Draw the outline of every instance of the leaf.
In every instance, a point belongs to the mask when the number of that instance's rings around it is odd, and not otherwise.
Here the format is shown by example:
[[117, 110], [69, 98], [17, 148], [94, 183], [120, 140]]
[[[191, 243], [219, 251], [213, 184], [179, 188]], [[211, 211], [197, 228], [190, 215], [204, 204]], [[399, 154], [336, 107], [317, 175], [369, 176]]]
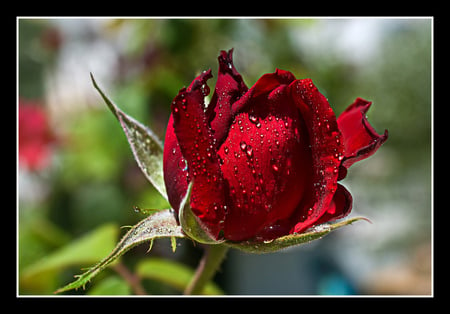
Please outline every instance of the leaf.
[[236, 243], [238, 242], [226, 242], [225, 244], [233, 248], [235, 248], [248, 253], [271, 253], [290, 247], [310, 242], [323, 237], [332, 231], [360, 220], [365, 220], [370, 222], [367, 218], [361, 217], [357, 217], [332, 224], [324, 224], [316, 226], [307, 232], [298, 234], [292, 234], [275, 239], [271, 241], [257, 242], [247, 241]]
[[182, 200], [179, 209], [179, 220], [182, 228], [186, 235], [187, 235], [192, 239], [200, 243], [207, 244], [219, 244], [225, 241], [218, 241], [212, 238], [207, 232], [205, 227], [203, 227], [201, 222], [198, 218], [192, 211], [190, 205], [190, 199], [193, 183], [194, 181], [192, 180], [189, 185], [186, 194]]
[[93, 288], [89, 290], [88, 295], [130, 295], [132, 291], [130, 287], [126, 281], [116, 276], [112, 276], [102, 280], [102, 281], [96, 284]]
[[[141, 277], [158, 281], [166, 284], [180, 291], [184, 291], [194, 275], [194, 270], [184, 265], [177, 262], [159, 258], [149, 258], [140, 262], [137, 266], [136, 273]], [[223, 292], [214, 282], [210, 281], [204, 288], [201, 294], [214, 295], [222, 295]]]
[[129, 143], [134, 156], [140, 168], [146, 177], [167, 201], [168, 199], [163, 174], [163, 147], [162, 143], [153, 132], [152, 130], [126, 114], [117, 107], [105, 94], [98, 85], [91, 72], [91, 79], [95, 88], [100, 94], [111, 111], [119, 121], [123, 129]]
[[59, 293], [85, 286], [88, 281], [130, 249], [146, 241], [152, 241], [159, 238], [178, 237], [182, 238], [185, 237], [179, 225], [178, 225], [172, 210], [168, 209], [158, 212], [142, 220], [129, 230], [109, 255], [93, 267], [81, 275], [76, 276], [77, 280], [57, 290], [55, 293]]
[[75, 265], [85, 265], [97, 261], [110, 251], [114, 246], [118, 234], [119, 228], [113, 224], [106, 224], [61, 248], [49, 255], [39, 260], [33, 264], [27, 267], [21, 272], [20, 277], [21, 283], [26, 285], [33, 277], [44, 272], [63, 269], [63, 268]]

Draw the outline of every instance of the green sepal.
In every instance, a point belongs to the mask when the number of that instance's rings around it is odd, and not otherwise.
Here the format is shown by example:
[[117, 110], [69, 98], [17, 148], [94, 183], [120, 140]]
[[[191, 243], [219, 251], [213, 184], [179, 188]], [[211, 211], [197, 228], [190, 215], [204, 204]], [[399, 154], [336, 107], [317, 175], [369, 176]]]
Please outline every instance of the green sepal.
[[83, 287], [96, 275], [105, 268], [120, 257], [126, 252], [132, 248], [144, 242], [150, 242], [151, 245], [154, 240], [160, 238], [184, 238], [185, 236], [177, 222], [172, 209], [166, 209], [149, 216], [142, 220], [134, 226], [125, 234], [121, 240], [109, 255], [86, 272], [77, 276], [77, 280], [55, 291], [55, 293], [60, 293], [66, 291]]
[[193, 179], [189, 185], [186, 194], [182, 200], [180, 204], [179, 213], [179, 219], [183, 232], [194, 241], [205, 244], [219, 244], [224, 242], [224, 240], [216, 240], [208, 233], [207, 229], [196, 215], [192, 211], [190, 205], [190, 200], [193, 184]]
[[168, 198], [165, 186], [163, 174], [163, 144], [153, 132], [152, 130], [126, 114], [117, 107], [106, 95], [98, 85], [91, 72], [91, 80], [96, 90], [98, 91], [108, 107], [120, 123], [132, 150], [135, 160], [145, 176], [167, 201]]
[[318, 225], [310, 229], [303, 233], [291, 234], [268, 241], [252, 241], [232, 242], [228, 241], [224, 244], [248, 253], [257, 253], [255, 254], [272, 253], [284, 249], [313, 241], [313, 240], [320, 239], [332, 231], [360, 220], [364, 220], [370, 222], [366, 217], [356, 217], [347, 220], [338, 222], [331, 224], [324, 224]]

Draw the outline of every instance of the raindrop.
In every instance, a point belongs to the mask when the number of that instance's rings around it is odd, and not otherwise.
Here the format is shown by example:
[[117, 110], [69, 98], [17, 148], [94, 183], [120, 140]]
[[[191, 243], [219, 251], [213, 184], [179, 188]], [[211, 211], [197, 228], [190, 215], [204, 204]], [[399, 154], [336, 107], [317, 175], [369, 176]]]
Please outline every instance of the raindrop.
[[240, 147], [244, 152], [246, 150], [247, 146], [246, 142], [245, 141], [241, 141], [240, 146]]
[[224, 148], [224, 153], [227, 154], [228, 154], [229, 150], [229, 149], [226, 145]]
[[203, 84], [201, 87], [201, 91], [203, 95], [203, 96], [207, 96], [210, 92], [210, 89], [208, 85], [207, 84]]
[[276, 161], [275, 159], [271, 159], [271, 166], [273, 171], [278, 172], [279, 170], [279, 166], [278, 166]]
[[254, 157], [253, 156], [253, 150], [251, 146], [249, 145], [248, 144], [246, 151], [247, 156], [250, 158]]
[[182, 158], [181, 158], [178, 164], [179, 169], [183, 170], [181, 171], [186, 171], [188, 168], [188, 164], [186, 159]]
[[261, 126], [261, 124], [258, 117], [252, 113], [249, 116], [249, 118], [250, 122], [251, 122], [256, 125], [257, 128], [260, 128]]

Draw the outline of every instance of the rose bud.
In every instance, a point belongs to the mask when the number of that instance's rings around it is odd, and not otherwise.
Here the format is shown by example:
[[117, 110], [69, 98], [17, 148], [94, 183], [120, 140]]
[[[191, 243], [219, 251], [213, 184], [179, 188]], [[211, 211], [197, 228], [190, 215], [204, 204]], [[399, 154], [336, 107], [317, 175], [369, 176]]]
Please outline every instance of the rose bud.
[[365, 115], [371, 103], [359, 98], [337, 119], [327, 100], [318, 90], [310, 79], [296, 79], [292, 73], [278, 69], [273, 73], [265, 74], [249, 90], [233, 64], [231, 51], [221, 51], [219, 58], [219, 71], [214, 93], [209, 104], [204, 101], [210, 90], [206, 81], [212, 77], [211, 70], [203, 72], [186, 88], [181, 89], [173, 101], [165, 138], [163, 166], [165, 184], [170, 204], [177, 213], [180, 209], [180, 204], [185, 196], [190, 182], [194, 181], [190, 197], [190, 207], [209, 236], [216, 240], [242, 241], [247, 240], [267, 241], [292, 233], [299, 233], [318, 224], [342, 218], [350, 213], [352, 206], [352, 197], [348, 190], [337, 182], [346, 176], [348, 168], [355, 162], [366, 158], [373, 154], [387, 138], [388, 134], [379, 135], [368, 122]]

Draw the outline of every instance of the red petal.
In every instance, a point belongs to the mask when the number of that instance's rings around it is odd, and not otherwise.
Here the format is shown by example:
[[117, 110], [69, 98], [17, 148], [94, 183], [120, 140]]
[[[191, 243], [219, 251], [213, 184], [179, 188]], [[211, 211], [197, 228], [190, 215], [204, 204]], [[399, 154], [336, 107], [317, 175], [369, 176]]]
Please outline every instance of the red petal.
[[[224, 177], [229, 183], [231, 202], [225, 222], [225, 238], [235, 241], [239, 241], [253, 237], [274, 225], [278, 220], [287, 219], [295, 210], [302, 197], [305, 187], [310, 179], [309, 174], [311, 167], [310, 154], [308, 146], [309, 142], [304, 130], [298, 110], [290, 97], [287, 85], [279, 82], [290, 82], [277, 72], [263, 76], [246, 95], [248, 101], [240, 106], [241, 111], [237, 113], [231, 126], [227, 137], [220, 149], [219, 154], [223, 160], [222, 170]], [[247, 94], [258, 95], [255, 97], [247, 97]]]
[[250, 99], [263, 95], [263, 96], [271, 92], [280, 87], [280, 85], [286, 85], [290, 83], [295, 80], [295, 76], [288, 71], [277, 69], [274, 73], [270, 73], [264, 74], [246, 94], [242, 96], [239, 100], [234, 103], [232, 108], [233, 112], [238, 112], [242, 111], [247, 104], [251, 103]]
[[163, 171], [165, 184], [169, 202], [174, 210], [178, 213], [180, 203], [186, 192], [188, 185], [187, 178], [188, 172], [187, 161], [184, 159], [180, 149], [173, 125], [173, 116], [171, 115], [169, 119], [164, 142], [163, 163]]
[[311, 149], [313, 167], [312, 184], [308, 193], [309, 197], [304, 199], [300, 205], [299, 220], [294, 229], [294, 232], [299, 232], [312, 225], [320, 219], [327, 211], [333, 199], [333, 196], [338, 187], [337, 181], [339, 166], [343, 157], [343, 153], [344, 149], [335, 116], [326, 98], [319, 92], [310, 79], [294, 81], [290, 86], [293, 99], [300, 110], [307, 127]]
[[[191, 196], [191, 207], [193, 211], [206, 225], [213, 236], [218, 237], [224, 217], [224, 209], [227, 203], [224, 196], [228, 193], [220, 168], [219, 161], [215, 146], [214, 138], [208, 124], [204, 110], [204, 98], [209, 92], [205, 81], [211, 77], [211, 71], [206, 71], [194, 80], [188, 89], [182, 89], [174, 100], [172, 104], [173, 127], [182, 155], [186, 160], [188, 168], [185, 176], [187, 181], [194, 179], [194, 184]], [[182, 162], [180, 155], [175, 153], [179, 159], [170, 162], [165, 159], [164, 163], [173, 168]], [[179, 182], [171, 188], [174, 192], [169, 193], [177, 193], [188, 184]], [[171, 151], [176, 145], [173, 141], [166, 149], [165, 156], [170, 157]], [[175, 178], [179, 178], [181, 173], [177, 170], [168, 170], [167, 176], [171, 172], [175, 172]], [[172, 198], [182, 198], [186, 191], [180, 195]], [[165, 184], [169, 189], [171, 184]], [[170, 178], [165, 177], [166, 182]]]
[[277, 69], [275, 73], [269, 73], [262, 76], [257, 82], [252, 89], [252, 97], [258, 97], [259, 95], [266, 94], [271, 92], [275, 89], [284, 84], [289, 84], [295, 80], [295, 76], [291, 72], [283, 70]]
[[232, 58], [233, 48], [227, 52], [223, 51], [222, 50], [218, 58], [219, 62], [219, 71], [214, 93], [207, 109], [207, 115], [211, 123], [211, 127], [214, 132], [217, 147], [224, 141], [233, 118], [232, 104], [244, 94], [248, 89], [241, 76], [234, 67]]
[[344, 187], [338, 183], [337, 189], [333, 197], [332, 201], [324, 215], [314, 224], [319, 224], [343, 218], [349, 214], [352, 208], [352, 204], [353, 200], [351, 195], [349, 191]]
[[[357, 98], [354, 103], [347, 108], [339, 117], [337, 121], [338, 125], [343, 137], [345, 148], [345, 157], [342, 162], [342, 166], [345, 168], [349, 168], [354, 163], [360, 160], [367, 158], [376, 152], [377, 149], [387, 140], [388, 136], [387, 129], [382, 136], [378, 134], [368, 121], [365, 115], [372, 103], [361, 98]], [[343, 173], [340, 177], [341, 180], [345, 175], [346, 171], [342, 170]]]

